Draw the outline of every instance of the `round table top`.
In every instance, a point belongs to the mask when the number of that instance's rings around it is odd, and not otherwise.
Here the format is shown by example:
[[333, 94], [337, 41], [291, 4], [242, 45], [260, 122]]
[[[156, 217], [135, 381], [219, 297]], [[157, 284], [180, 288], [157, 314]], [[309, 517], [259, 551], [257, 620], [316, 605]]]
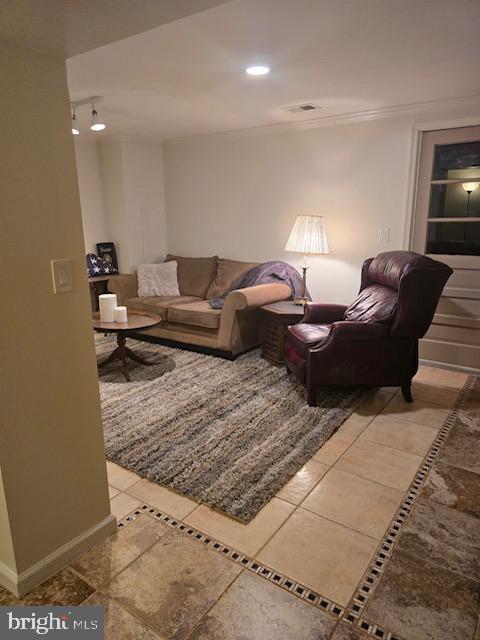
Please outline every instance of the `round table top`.
[[161, 318], [158, 314], [137, 310], [135, 311], [128, 311], [127, 319], [127, 323], [109, 322], [101, 322], [99, 312], [93, 313], [93, 326], [94, 330], [104, 332], [111, 332], [116, 333], [126, 331], [124, 332], [148, 328], [156, 325], [161, 322]]

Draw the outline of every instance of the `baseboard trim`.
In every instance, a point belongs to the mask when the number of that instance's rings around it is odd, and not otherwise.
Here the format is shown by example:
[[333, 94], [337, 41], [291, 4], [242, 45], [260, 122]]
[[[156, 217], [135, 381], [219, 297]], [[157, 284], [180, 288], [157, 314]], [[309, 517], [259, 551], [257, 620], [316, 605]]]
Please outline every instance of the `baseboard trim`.
[[469, 367], [451, 363], [440, 361], [424, 358], [419, 358], [419, 363], [423, 365], [435, 367], [454, 371], [458, 371], [463, 373], [475, 375], [480, 375], [480, 368]]
[[116, 516], [110, 515], [106, 518], [47, 556], [26, 570], [18, 574], [0, 561], [0, 583], [16, 596], [21, 597], [43, 582], [58, 571], [72, 562], [91, 547], [100, 542], [109, 535], [115, 532], [117, 528]]

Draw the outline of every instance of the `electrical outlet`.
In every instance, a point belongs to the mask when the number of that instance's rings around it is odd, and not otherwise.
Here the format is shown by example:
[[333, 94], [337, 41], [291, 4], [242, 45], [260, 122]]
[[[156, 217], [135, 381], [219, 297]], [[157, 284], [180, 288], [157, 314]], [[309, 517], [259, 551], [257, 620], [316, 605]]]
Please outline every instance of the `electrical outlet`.
[[53, 288], [55, 294], [69, 292], [73, 290], [72, 266], [71, 259], [55, 259], [50, 261], [52, 274]]
[[389, 243], [390, 241], [390, 227], [381, 227], [379, 230], [378, 241], [384, 243]]

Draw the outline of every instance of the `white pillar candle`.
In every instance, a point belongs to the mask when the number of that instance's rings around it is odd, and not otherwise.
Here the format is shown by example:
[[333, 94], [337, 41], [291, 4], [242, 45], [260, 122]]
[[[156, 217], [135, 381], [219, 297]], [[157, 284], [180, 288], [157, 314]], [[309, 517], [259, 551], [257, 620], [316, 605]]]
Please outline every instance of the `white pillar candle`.
[[117, 306], [114, 311], [114, 321], [117, 323], [126, 323], [127, 321], [127, 307], [125, 306]]
[[114, 310], [117, 305], [117, 298], [116, 294], [102, 294], [99, 296], [99, 300], [100, 318], [101, 322], [114, 322]]

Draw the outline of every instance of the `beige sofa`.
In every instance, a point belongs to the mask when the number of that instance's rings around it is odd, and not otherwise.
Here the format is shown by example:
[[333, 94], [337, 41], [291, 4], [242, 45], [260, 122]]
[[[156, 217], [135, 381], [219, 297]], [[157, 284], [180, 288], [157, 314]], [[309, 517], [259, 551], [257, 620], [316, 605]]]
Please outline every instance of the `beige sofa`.
[[[141, 332], [146, 338], [163, 342], [172, 342], [210, 350], [226, 357], [233, 357], [260, 344], [260, 306], [288, 299], [292, 296], [289, 285], [283, 284], [263, 284], [226, 293], [232, 284], [244, 273], [257, 264], [219, 258], [215, 256], [208, 258], [189, 258], [169, 254], [165, 260], [176, 260], [178, 265], [178, 277], [180, 296], [166, 297], [138, 297], [136, 274], [119, 276], [109, 281], [109, 290], [117, 295], [118, 304], [125, 304], [130, 310], [139, 309], [154, 312], [161, 316], [162, 322], [154, 328]], [[217, 310], [210, 307], [208, 300], [224, 296], [225, 300], [223, 309]]]

